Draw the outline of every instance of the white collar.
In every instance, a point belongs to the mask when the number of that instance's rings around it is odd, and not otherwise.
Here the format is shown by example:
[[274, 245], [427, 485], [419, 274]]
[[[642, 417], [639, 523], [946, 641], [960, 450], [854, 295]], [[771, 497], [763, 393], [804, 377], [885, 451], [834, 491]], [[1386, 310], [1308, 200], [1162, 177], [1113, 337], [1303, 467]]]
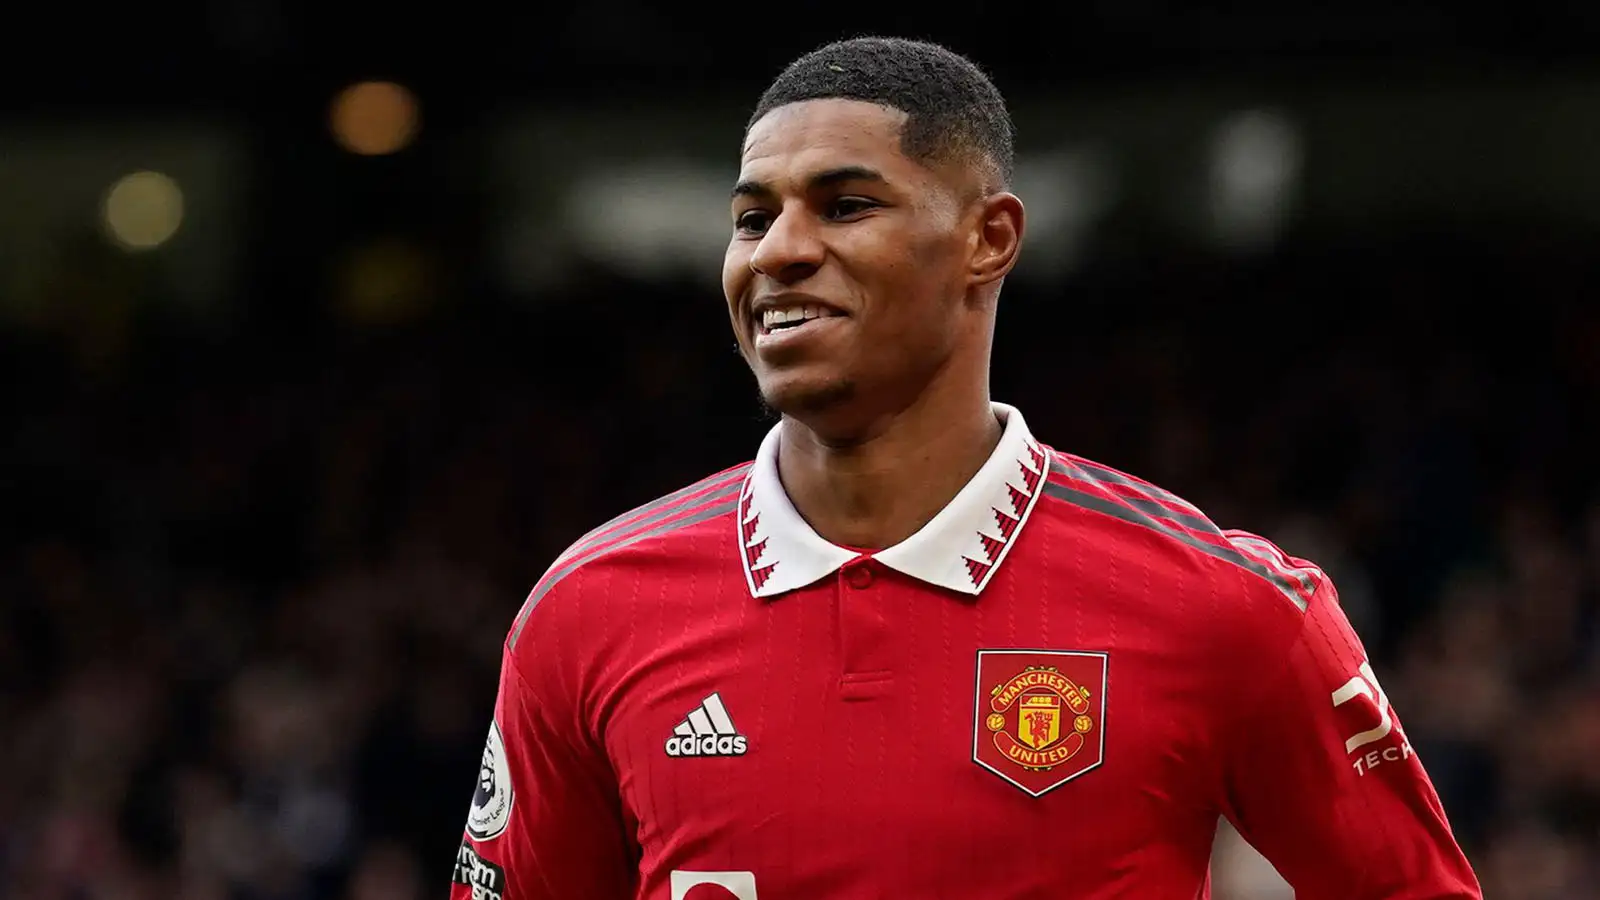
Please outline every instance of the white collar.
[[[1004, 423], [1002, 438], [986, 463], [951, 501], [920, 530], [898, 544], [871, 555], [883, 565], [928, 583], [976, 597], [1002, 563], [1040, 496], [1049, 466], [1044, 449], [1032, 438], [1018, 409], [994, 402], [995, 415]], [[862, 555], [826, 541], [798, 514], [781, 483], [776, 465], [782, 425], [773, 428], [764, 440], [742, 488], [737, 529], [748, 588], [755, 597], [771, 598], [817, 581]]]

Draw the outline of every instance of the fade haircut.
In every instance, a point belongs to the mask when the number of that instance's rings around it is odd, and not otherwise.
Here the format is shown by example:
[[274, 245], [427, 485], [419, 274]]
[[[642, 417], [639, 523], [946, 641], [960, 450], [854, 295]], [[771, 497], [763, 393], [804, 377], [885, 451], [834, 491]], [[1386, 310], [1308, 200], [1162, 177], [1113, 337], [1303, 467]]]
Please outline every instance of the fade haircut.
[[1003, 188], [1011, 182], [1014, 159], [1014, 127], [1002, 95], [983, 71], [967, 58], [937, 44], [901, 38], [862, 37], [829, 43], [794, 60], [763, 93], [746, 127], [746, 135], [754, 124], [774, 109], [797, 102], [822, 99], [843, 99], [869, 102], [899, 110], [907, 116], [901, 135], [901, 151], [918, 162], [959, 160], [989, 163]]

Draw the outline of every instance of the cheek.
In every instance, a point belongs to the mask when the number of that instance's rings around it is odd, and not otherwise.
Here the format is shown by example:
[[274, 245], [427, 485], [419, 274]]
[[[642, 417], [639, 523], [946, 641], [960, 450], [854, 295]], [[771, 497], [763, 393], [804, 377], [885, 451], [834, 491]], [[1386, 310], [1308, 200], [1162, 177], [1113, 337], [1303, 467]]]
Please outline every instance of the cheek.
[[953, 301], [958, 301], [964, 292], [965, 284], [961, 275], [964, 256], [958, 243], [946, 235], [918, 235], [912, 240], [902, 244], [891, 265], [884, 269], [895, 302], [893, 311], [897, 317], [922, 319], [924, 325], [934, 325], [952, 310]]
[[922, 288], [929, 283], [950, 281], [953, 262], [959, 257], [959, 251], [950, 235], [901, 229], [886, 230], [857, 245], [852, 255], [863, 264], [866, 271], [896, 292]]
[[895, 308], [892, 314], [907, 343], [915, 345], [920, 353], [936, 353], [947, 349], [958, 330], [964, 301], [966, 283], [963, 274], [965, 257], [961, 243], [948, 234], [926, 234], [911, 243], [895, 273]]
[[744, 292], [748, 285], [752, 274], [748, 265], [750, 253], [741, 242], [733, 242], [725, 253], [721, 276], [725, 298], [731, 307]]
[[967, 254], [967, 243], [963, 235], [942, 230], [918, 235], [911, 243], [909, 256], [917, 268], [931, 277], [950, 279], [962, 266]]

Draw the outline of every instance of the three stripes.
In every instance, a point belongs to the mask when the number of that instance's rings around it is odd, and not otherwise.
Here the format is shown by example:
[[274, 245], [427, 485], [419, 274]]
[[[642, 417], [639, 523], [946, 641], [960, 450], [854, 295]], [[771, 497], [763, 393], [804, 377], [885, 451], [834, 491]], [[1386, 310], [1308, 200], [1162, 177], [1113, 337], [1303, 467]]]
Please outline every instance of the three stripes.
[[731, 512], [736, 506], [745, 476], [752, 464], [745, 463], [714, 475], [621, 515], [591, 531], [558, 557], [533, 589], [514, 622], [508, 641], [509, 646], [514, 647], [530, 614], [544, 596], [558, 583], [584, 564], [602, 554], [659, 535]]
[[[1303, 612], [1325, 577], [1320, 569], [1302, 560], [1291, 558], [1265, 540], [1246, 532], [1220, 529], [1194, 506], [1161, 488], [1090, 461], [1052, 450], [1045, 493], [1059, 500], [1152, 529], [1209, 556], [1232, 563], [1265, 579]], [[513, 625], [508, 642], [514, 648], [530, 613], [554, 586], [584, 564], [604, 553], [735, 511], [746, 475], [753, 464], [748, 462], [716, 474], [614, 518], [585, 535], [560, 555], [533, 589]]]

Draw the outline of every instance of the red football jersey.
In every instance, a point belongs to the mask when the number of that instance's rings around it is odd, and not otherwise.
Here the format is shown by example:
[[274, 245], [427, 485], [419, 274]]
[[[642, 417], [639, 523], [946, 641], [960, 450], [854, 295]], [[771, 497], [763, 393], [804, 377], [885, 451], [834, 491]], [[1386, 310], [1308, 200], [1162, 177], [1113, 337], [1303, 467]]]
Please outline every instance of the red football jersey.
[[451, 896], [513, 900], [818, 900], [1089, 898], [1204, 898], [1218, 817], [1227, 816], [1307, 900], [1480, 897], [1436, 796], [1322, 570], [1248, 533], [1221, 530], [1190, 504], [1151, 484], [1036, 443], [1016, 410], [996, 405], [1006, 429], [993, 457], [941, 513], [904, 543], [870, 554], [833, 545], [814, 533], [792, 507], [777, 477], [775, 429], [756, 458], [601, 526], [562, 555], [534, 589], [507, 638], [499, 696]]

